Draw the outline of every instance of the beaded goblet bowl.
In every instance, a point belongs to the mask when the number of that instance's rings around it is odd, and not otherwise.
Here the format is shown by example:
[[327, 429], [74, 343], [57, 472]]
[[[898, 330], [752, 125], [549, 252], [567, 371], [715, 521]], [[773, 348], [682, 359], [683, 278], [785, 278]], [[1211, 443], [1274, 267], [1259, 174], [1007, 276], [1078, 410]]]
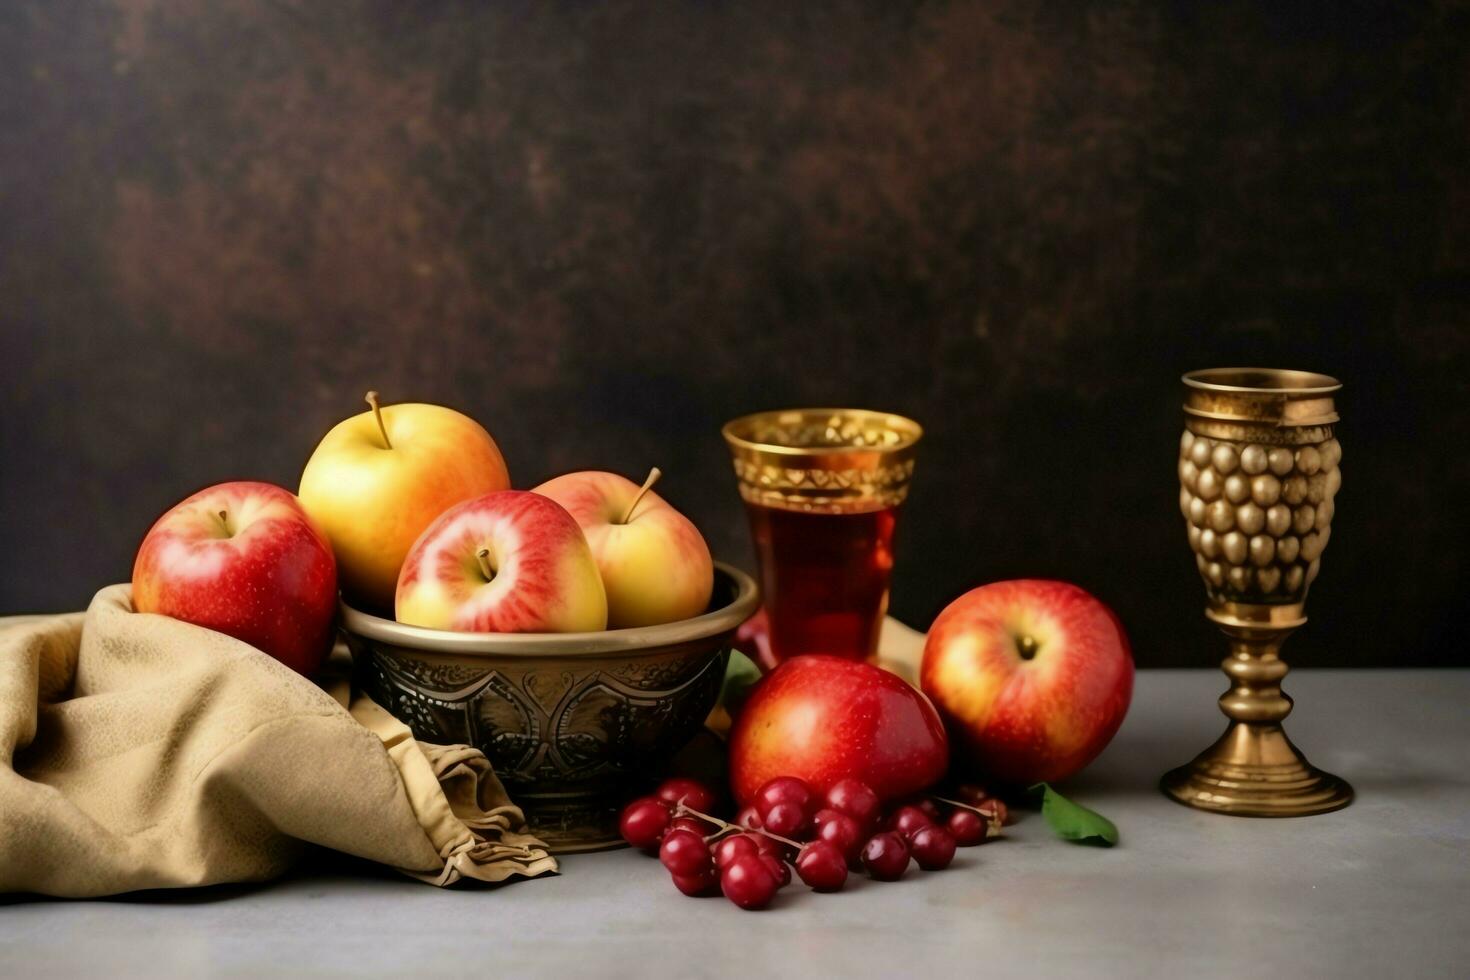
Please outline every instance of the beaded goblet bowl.
[[1320, 571], [1321, 555], [1330, 538], [1335, 496], [1341, 485], [1341, 446], [1327, 425], [1248, 434], [1253, 440], [1265, 437], [1288, 440], [1288, 444], [1213, 438], [1186, 429], [1181, 440], [1179, 468], [1181, 510], [1188, 523], [1188, 539], [1211, 601], [1271, 603], [1301, 601]]
[[1343, 780], [1311, 767], [1280, 726], [1293, 704], [1279, 686], [1288, 669], [1278, 650], [1287, 636], [1306, 622], [1303, 611], [1308, 590], [1319, 574], [1341, 483], [1341, 447], [1333, 431], [1338, 419], [1333, 394], [1342, 386], [1328, 375], [1257, 368], [1224, 368], [1186, 373], [1185, 425], [1178, 462], [1179, 502], [1191, 548], [1209, 600], [1206, 614], [1230, 639], [1231, 653], [1221, 665], [1233, 685], [1218, 701], [1230, 724], [1222, 737], [1191, 763], [1163, 776], [1163, 791], [1181, 803], [1216, 812], [1254, 816], [1296, 816], [1335, 810], [1352, 801], [1352, 790]]

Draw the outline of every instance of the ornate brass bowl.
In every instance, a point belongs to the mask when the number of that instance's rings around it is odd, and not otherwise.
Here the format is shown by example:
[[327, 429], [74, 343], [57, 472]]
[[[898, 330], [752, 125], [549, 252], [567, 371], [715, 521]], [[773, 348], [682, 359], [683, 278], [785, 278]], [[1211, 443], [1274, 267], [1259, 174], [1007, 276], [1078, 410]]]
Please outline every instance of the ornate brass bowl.
[[663, 625], [587, 633], [533, 634], [461, 633], [406, 626], [342, 604], [342, 615], [358, 685], [426, 742], [473, 744], [485, 753], [533, 829], [556, 852], [592, 850], [618, 845], [617, 810], [631, 786], [681, 749], [698, 731], [717, 699], [734, 631], [759, 605], [758, 589], [749, 575], [717, 561], [710, 609], [701, 616]]

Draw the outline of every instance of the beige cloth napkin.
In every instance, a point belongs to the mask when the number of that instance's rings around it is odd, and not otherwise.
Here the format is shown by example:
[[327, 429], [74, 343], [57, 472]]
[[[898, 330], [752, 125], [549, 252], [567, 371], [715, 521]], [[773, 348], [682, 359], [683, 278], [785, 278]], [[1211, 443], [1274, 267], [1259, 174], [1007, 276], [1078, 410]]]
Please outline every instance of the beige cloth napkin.
[[136, 890], [268, 879], [283, 872], [310, 842], [372, 860], [440, 886], [466, 878], [490, 882], [556, 871], [556, 861], [531, 834], [481, 752], [465, 746], [439, 746], [415, 741], [407, 728], [366, 697], [351, 698], [345, 676], [331, 678], [325, 691], [249, 645], [212, 631], [161, 616], [133, 613], [126, 584], [99, 591], [86, 614], [0, 619], [0, 893], [22, 891], [78, 898]]

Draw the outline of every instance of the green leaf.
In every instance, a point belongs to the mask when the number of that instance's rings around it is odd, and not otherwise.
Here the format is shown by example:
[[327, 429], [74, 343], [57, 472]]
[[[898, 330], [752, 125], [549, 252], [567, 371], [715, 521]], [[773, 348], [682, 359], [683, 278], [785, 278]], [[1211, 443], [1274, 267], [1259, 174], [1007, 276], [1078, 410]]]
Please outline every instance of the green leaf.
[[1119, 838], [1117, 828], [1111, 821], [1092, 810], [1069, 800], [1046, 783], [1038, 783], [1031, 787], [1032, 792], [1039, 790], [1043, 791], [1042, 814], [1053, 831], [1063, 839], [1086, 845], [1108, 847], [1115, 845]]
[[732, 649], [729, 656], [718, 703], [725, 708], [732, 718], [737, 715], [754, 686], [762, 677], [761, 671], [753, 661], [740, 651]]

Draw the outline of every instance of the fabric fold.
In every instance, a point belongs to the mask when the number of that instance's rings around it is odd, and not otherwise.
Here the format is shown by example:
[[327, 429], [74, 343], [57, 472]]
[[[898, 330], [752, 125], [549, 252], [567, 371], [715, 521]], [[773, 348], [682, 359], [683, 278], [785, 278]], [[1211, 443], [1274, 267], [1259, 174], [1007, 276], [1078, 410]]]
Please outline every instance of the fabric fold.
[[86, 898], [134, 890], [261, 880], [283, 873], [311, 843], [394, 867], [422, 881], [445, 886], [464, 879], [495, 882], [553, 872], [557, 863], [525, 825], [482, 753], [472, 747], [419, 744], [406, 726], [364, 696], [354, 696], [340, 670], [325, 690], [234, 638], [176, 620], [133, 612], [127, 585], [100, 591], [85, 614], [0, 619], [0, 890]]

